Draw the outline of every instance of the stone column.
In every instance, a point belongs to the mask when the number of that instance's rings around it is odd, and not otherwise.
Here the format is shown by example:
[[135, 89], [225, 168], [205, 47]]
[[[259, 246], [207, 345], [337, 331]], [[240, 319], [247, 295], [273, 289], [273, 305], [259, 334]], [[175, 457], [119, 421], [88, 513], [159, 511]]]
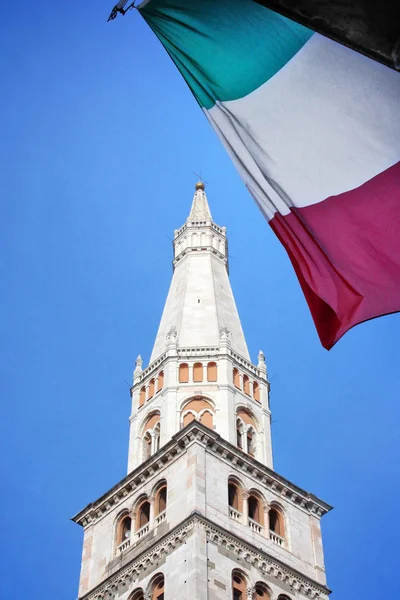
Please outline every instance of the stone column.
[[242, 505], [243, 512], [243, 523], [244, 525], [248, 526], [248, 503], [249, 493], [247, 492], [242, 492], [242, 498], [243, 506]]
[[150, 529], [154, 528], [155, 524], [154, 522], [155, 510], [155, 496], [152, 496], [150, 497], [149, 498], [150, 509], [149, 514], [149, 529]]
[[151, 447], [150, 456], [152, 456], [155, 452], [156, 451], [155, 446], [156, 436], [154, 431], [153, 430], [150, 432], [151, 440]]
[[270, 507], [269, 503], [265, 502], [263, 505], [264, 516], [264, 520], [265, 536], [269, 539], [270, 534], [269, 533], [270, 529], [269, 514]]

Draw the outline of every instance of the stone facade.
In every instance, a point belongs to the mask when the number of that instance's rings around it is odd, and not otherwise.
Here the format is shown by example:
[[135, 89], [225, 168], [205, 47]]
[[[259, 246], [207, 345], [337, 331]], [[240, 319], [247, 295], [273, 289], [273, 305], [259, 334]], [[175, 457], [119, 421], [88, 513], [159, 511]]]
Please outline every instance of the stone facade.
[[[328, 598], [319, 519], [332, 507], [288, 481], [273, 470], [270, 425], [269, 386], [264, 355], [260, 350], [257, 366], [251, 363], [227, 275], [226, 231], [212, 222], [202, 183], [196, 186], [191, 213], [185, 226], [175, 233], [174, 275], [149, 366], [143, 370], [143, 360], [138, 356], [131, 390], [132, 406], [127, 476], [99, 499], [89, 505], [73, 518], [84, 528], [84, 537], [79, 597], [92, 600], [138, 600], [142, 599], [211, 600], [233, 598], [268, 598], [272, 600], [303, 598]], [[235, 586], [235, 578], [242, 581], [242, 592]], [[215, 290], [224, 287], [224, 298]]]

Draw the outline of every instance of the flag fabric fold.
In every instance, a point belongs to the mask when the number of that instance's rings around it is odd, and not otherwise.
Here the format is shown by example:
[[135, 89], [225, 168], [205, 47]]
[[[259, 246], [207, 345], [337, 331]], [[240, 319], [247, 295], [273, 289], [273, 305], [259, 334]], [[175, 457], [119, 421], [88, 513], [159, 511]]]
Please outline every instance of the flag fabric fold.
[[317, 34], [250, 0], [149, 0], [139, 5], [139, 11], [160, 40], [182, 74], [210, 123], [220, 138], [254, 199], [288, 253], [307, 301], [323, 346], [329, 349], [351, 327], [365, 320], [400, 310], [400, 74]]

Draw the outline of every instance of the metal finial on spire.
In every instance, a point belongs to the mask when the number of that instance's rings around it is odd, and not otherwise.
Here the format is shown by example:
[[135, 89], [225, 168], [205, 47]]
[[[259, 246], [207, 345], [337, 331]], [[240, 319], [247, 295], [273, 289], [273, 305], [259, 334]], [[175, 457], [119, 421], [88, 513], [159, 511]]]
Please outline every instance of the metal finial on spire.
[[205, 185], [203, 181], [198, 181], [195, 186], [196, 191], [199, 190], [203, 190], [204, 192], [205, 186]]

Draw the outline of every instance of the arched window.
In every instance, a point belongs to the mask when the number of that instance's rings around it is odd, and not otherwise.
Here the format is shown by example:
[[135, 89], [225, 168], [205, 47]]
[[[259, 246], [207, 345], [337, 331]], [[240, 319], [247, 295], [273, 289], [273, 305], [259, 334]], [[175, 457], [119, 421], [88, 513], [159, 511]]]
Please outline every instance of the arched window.
[[254, 399], [258, 402], [260, 402], [260, 388], [258, 383], [254, 381], [253, 384], [253, 395]]
[[273, 506], [269, 511], [269, 527], [271, 532], [277, 535], [281, 538], [285, 538], [284, 521], [282, 512], [278, 508]]
[[247, 375], [243, 375], [243, 390], [245, 393], [246, 394], [250, 396], [250, 385], [249, 378]]
[[250, 412], [246, 409], [238, 409], [237, 414], [236, 428], [237, 434], [237, 446], [252, 456], [256, 456], [257, 440], [257, 430], [255, 420]]
[[163, 484], [158, 490], [156, 494], [155, 505], [155, 516], [157, 516], [164, 512], [166, 510], [167, 502], [167, 485]]
[[237, 368], [234, 368], [233, 371], [233, 382], [235, 387], [239, 389], [240, 389], [240, 377], [239, 372]]
[[213, 427], [213, 419], [214, 411], [212, 405], [205, 399], [200, 397], [196, 397], [185, 404], [181, 414], [181, 422], [183, 427], [185, 426], [194, 420], [198, 420], [199, 421], [206, 426], [212, 429]]
[[[230, 478], [228, 481], [228, 499], [229, 507], [235, 511], [242, 513], [243, 509], [242, 488], [238, 481], [236, 479]], [[230, 516], [234, 518], [238, 516], [234, 511], [230, 511]]]
[[179, 365], [179, 382], [182, 383], [188, 383], [189, 381], [189, 368], [187, 363], [183, 363]]
[[157, 452], [160, 446], [160, 416], [159, 412], [155, 412], [150, 415], [145, 421], [144, 425], [142, 426], [143, 436], [142, 440], [143, 454], [143, 460], [147, 460], [150, 456]]
[[150, 505], [149, 500], [145, 499], [137, 506], [136, 523], [136, 531], [140, 530], [148, 524], [150, 519]]
[[155, 382], [154, 378], [152, 379], [151, 379], [149, 383], [148, 400], [150, 400], [154, 395], [155, 386]]
[[255, 586], [255, 591], [254, 600], [270, 600], [271, 595], [270, 594], [269, 589], [265, 583], [261, 582], [257, 582]]
[[146, 388], [143, 386], [140, 391], [139, 398], [139, 403], [138, 401], [139, 408], [143, 406], [145, 402], [146, 394]]
[[263, 526], [263, 514], [260, 500], [255, 494], [250, 494], [248, 498], [248, 513], [249, 519]]
[[182, 422], [183, 427], [184, 427], [194, 420], [196, 420], [195, 414], [194, 414], [191, 412], [186, 412], [183, 417]]
[[204, 410], [200, 415], [200, 422], [211, 429], [213, 429], [213, 414], [208, 410]]
[[150, 586], [151, 594], [151, 600], [164, 600], [165, 583], [164, 576], [165, 575], [159, 574], [157, 575], [156, 575]]
[[216, 382], [217, 380], [217, 364], [214, 362], [209, 362], [207, 366], [207, 381], [210, 382]]
[[157, 394], [163, 388], [164, 384], [164, 372], [162, 371], [158, 374], [157, 383]]
[[234, 571], [232, 575], [232, 600], [246, 600], [246, 589], [247, 589], [245, 577], [238, 571]]
[[129, 598], [128, 600], [144, 600], [144, 594], [143, 589], [139, 588], [140, 589], [135, 590]]
[[203, 380], [203, 367], [202, 363], [195, 363], [193, 366], [193, 382], [202, 382]]
[[290, 600], [292, 599], [288, 596], [283, 594], [281, 594], [278, 596], [278, 600]]
[[115, 542], [117, 553], [123, 552], [130, 545], [131, 527], [132, 525], [131, 518], [128, 513], [124, 513], [119, 519], [117, 523], [116, 532]]

